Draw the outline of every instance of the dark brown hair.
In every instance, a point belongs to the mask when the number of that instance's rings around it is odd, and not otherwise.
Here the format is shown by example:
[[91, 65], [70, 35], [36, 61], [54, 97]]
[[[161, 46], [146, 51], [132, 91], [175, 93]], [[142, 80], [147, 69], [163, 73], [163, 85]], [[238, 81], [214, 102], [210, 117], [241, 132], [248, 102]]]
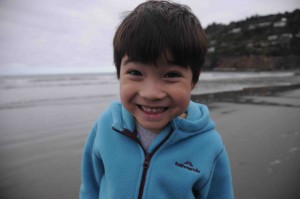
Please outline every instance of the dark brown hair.
[[139, 5], [125, 17], [117, 29], [113, 40], [114, 54], [114, 61], [117, 71], [118, 79], [120, 76], [120, 67], [122, 58], [126, 55], [132, 60], [146, 64], [155, 64], [160, 57], [167, 51], [170, 52], [173, 58], [172, 62], [177, 65], [184, 67], [190, 67], [193, 73], [193, 84], [198, 81], [202, 66], [204, 62], [207, 49], [207, 39], [205, 34], [198, 19], [191, 11], [189, 7], [168, 1], [148, 1]]

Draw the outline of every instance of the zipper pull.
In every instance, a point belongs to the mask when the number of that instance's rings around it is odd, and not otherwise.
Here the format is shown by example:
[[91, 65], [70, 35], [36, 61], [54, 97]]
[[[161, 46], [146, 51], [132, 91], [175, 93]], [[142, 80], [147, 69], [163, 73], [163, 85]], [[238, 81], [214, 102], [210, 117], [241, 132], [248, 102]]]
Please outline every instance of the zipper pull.
[[143, 165], [144, 169], [147, 169], [149, 167], [151, 156], [152, 155], [148, 154], [147, 155], [144, 161]]

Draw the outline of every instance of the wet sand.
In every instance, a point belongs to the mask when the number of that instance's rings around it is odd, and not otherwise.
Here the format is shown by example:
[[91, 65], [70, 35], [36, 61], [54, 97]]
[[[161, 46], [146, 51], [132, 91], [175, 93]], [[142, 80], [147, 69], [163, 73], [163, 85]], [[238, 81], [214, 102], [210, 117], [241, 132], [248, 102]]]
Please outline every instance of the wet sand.
[[227, 147], [231, 162], [232, 171], [235, 196], [238, 199], [300, 199], [300, 105], [300, 89], [296, 89], [285, 92], [277, 93], [267, 96], [244, 96], [231, 101], [228, 97], [227, 102], [219, 102], [210, 104], [213, 119], [214, 119]]
[[[54, 103], [42, 102], [37, 106], [30, 104], [20, 104], [3, 107], [0, 112], [0, 198], [9, 199], [55, 199], [59, 198], [66, 199], [78, 198], [78, 193], [80, 182], [81, 151], [87, 135], [93, 123], [100, 113], [114, 97], [110, 99], [108, 98], [100, 102], [94, 99], [85, 101], [66, 103], [58, 102]], [[211, 109], [212, 115], [223, 138], [229, 154], [231, 162], [235, 195], [237, 199], [295, 199], [300, 198], [300, 105], [300, 90], [297, 86], [290, 89], [286, 88], [272, 92], [254, 93], [240, 93], [206, 101]], [[205, 100], [204, 96], [194, 96], [195, 100]]]

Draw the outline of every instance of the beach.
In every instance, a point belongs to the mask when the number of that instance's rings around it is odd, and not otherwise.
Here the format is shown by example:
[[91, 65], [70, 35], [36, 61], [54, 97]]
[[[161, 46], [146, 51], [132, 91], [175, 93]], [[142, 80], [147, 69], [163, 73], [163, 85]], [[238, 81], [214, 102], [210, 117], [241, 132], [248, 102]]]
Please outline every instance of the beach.
[[[92, 126], [96, 119], [111, 101], [119, 100], [118, 93], [118, 82], [114, 75], [59, 75], [55, 76], [36, 76], [0, 77], [0, 198], [9, 199], [50, 199], [54, 198], [71, 199], [77, 198], [80, 184], [81, 155], [85, 140]], [[212, 77], [208, 76], [201, 81], [193, 93], [193, 100], [207, 104], [210, 108], [212, 117], [225, 143], [230, 159], [233, 178], [235, 197], [239, 199], [295, 199], [300, 198], [300, 96], [300, 82], [299, 73], [282, 73], [242, 75], [232, 78], [212, 73]]]
[[294, 89], [284, 92], [282, 92], [267, 96], [243, 96], [238, 101], [230, 102], [219, 102], [211, 104], [212, 116], [223, 138], [228, 151], [231, 163], [235, 196], [238, 199], [295, 199], [300, 198], [300, 192], [299, 188], [300, 182], [300, 95], [300, 89]]

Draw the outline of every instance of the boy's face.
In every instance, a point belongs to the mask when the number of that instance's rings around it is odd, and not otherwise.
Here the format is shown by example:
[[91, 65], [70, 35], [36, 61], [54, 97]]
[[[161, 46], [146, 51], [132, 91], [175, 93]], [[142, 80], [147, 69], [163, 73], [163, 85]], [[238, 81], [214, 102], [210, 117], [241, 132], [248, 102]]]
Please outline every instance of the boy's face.
[[141, 126], [153, 132], [158, 133], [174, 118], [185, 112], [189, 103], [192, 90], [194, 86], [192, 82], [192, 72], [190, 68], [185, 68], [169, 63], [164, 56], [159, 60], [155, 66], [151, 65], [146, 65], [138, 62], [130, 61], [126, 55], [122, 59], [120, 70], [120, 98], [126, 110], [130, 112]]

